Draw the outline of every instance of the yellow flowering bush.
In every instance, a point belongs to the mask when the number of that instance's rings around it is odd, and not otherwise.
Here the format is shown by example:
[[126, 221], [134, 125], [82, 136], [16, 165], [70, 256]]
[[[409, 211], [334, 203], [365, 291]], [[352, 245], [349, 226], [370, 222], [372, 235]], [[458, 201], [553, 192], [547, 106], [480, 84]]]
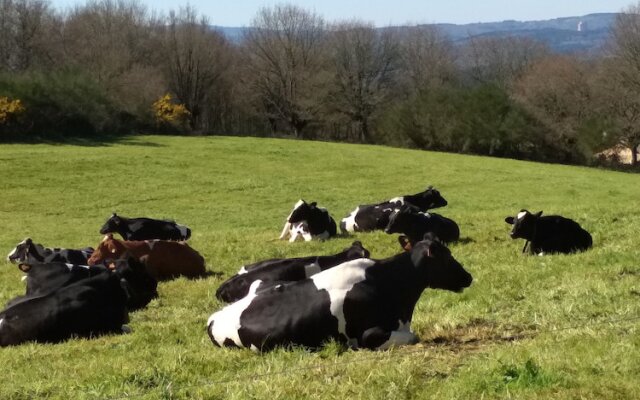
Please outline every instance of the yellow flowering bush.
[[0, 124], [6, 124], [16, 119], [19, 115], [23, 114], [26, 110], [22, 103], [19, 99], [11, 100], [5, 96], [0, 96]]
[[153, 103], [153, 110], [155, 118], [158, 123], [166, 123], [179, 126], [185, 124], [191, 114], [187, 109], [184, 104], [180, 104], [175, 102], [170, 94], [166, 94]]

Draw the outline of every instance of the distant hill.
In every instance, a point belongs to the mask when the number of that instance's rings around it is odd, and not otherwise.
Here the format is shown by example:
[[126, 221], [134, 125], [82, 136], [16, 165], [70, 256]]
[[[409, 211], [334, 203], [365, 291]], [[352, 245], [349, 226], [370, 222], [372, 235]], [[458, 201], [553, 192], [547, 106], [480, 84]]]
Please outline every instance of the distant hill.
[[599, 52], [607, 40], [616, 17], [617, 13], [601, 13], [539, 21], [515, 21], [511, 20], [500, 22], [457, 25], [453, 24], [434, 24], [450, 37], [453, 42], [460, 44], [464, 43], [472, 37], [498, 37], [515, 36], [532, 38], [546, 44], [554, 51], [564, 53], [584, 52], [595, 53]]
[[[561, 53], [574, 53], [578, 52], [599, 53], [606, 42], [616, 17], [617, 13], [599, 13], [582, 16], [558, 18], [549, 20], [531, 21], [520, 21], [510, 20], [499, 22], [463, 24], [433, 24], [439, 28], [456, 44], [463, 44], [473, 37], [499, 37], [514, 36], [531, 38], [547, 44], [552, 50]], [[230, 41], [239, 42], [244, 31], [249, 28], [212, 26], [212, 28], [222, 32]]]

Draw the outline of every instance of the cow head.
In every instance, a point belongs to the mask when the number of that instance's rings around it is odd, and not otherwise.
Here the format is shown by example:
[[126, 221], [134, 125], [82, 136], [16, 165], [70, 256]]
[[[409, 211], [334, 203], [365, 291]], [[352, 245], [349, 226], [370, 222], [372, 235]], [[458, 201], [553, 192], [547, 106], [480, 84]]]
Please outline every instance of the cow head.
[[121, 286], [126, 293], [128, 299], [127, 303], [129, 310], [136, 310], [144, 307], [154, 298], [158, 297], [157, 288], [157, 281], [147, 271], [145, 264], [133, 257], [130, 257], [125, 261], [117, 263], [115, 267], [115, 272], [120, 278], [120, 282]]
[[441, 195], [439, 191], [431, 186], [429, 186], [425, 191], [412, 196], [410, 196], [409, 202], [419, 208], [420, 210], [425, 211], [429, 209], [432, 209], [446, 206], [448, 203]]
[[430, 233], [426, 233], [422, 241], [416, 242], [411, 250], [411, 259], [414, 266], [420, 270], [426, 281], [426, 286], [431, 288], [448, 290], [456, 292], [460, 292], [465, 288], [471, 285], [473, 278], [451, 254], [450, 250], [435, 237]]
[[354, 241], [350, 247], [346, 249], [348, 259], [367, 258], [369, 258], [370, 254], [370, 253], [367, 249], [363, 247], [362, 243], [359, 241]]
[[123, 222], [122, 218], [120, 217], [115, 213], [112, 214], [112, 215], [105, 223], [101, 228], [99, 232], [101, 234], [105, 234], [113, 232], [118, 232], [118, 231], [120, 227]]
[[103, 239], [97, 247], [87, 262], [91, 266], [102, 263], [108, 260], [116, 260], [121, 259], [127, 250], [123, 244], [119, 241], [113, 238], [113, 234], [107, 234]]
[[510, 216], [505, 218], [506, 223], [513, 225], [510, 235], [512, 239], [521, 238], [529, 240], [532, 240], [534, 236], [537, 223], [538, 220], [542, 214], [542, 210], [535, 214], [530, 213], [528, 210], [523, 209], [514, 217]]
[[27, 238], [21, 242], [9, 253], [7, 257], [7, 261], [14, 263], [21, 261], [25, 261], [29, 252], [30, 248], [33, 244], [32, 240], [31, 238]]

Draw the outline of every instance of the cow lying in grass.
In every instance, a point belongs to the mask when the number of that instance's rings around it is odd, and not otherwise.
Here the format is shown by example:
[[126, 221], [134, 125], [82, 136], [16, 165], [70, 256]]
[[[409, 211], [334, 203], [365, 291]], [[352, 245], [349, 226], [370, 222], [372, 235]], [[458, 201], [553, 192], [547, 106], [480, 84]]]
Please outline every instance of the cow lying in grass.
[[294, 242], [298, 237], [302, 237], [305, 241], [309, 241], [313, 239], [325, 239], [337, 235], [337, 227], [335, 221], [330, 215], [327, 209], [317, 206], [317, 202], [307, 203], [301, 199], [294, 206], [293, 210], [287, 218], [279, 239], [284, 239], [289, 235], [289, 242]]
[[183, 241], [189, 239], [191, 235], [191, 229], [186, 226], [178, 224], [170, 220], [160, 220], [148, 218], [125, 218], [114, 213], [104, 224], [99, 231], [101, 234], [118, 233], [126, 240], [134, 241], [135, 240], [170, 240]]
[[33, 242], [31, 238], [26, 238], [15, 247], [7, 256], [7, 260], [13, 263], [21, 264], [46, 263], [57, 262], [81, 265], [86, 265], [88, 259], [92, 254], [94, 249], [90, 247], [82, 249], [48, 248]]
[[[144, 296], [147, 278], [144, 266], [131, 259], [129, 263], [124, 263], [116, 267], [115, 272], [103, 267], [94, 270], [92, 275], [75, 281], [67, 281], [60, 286], [55, 287], [51, 286], [41, 294], [23, 296], [12, 300], [8, 306], [0, 312], [0, 346], [17, 345], [28, 341], [45, 342], [59, 342], [75, 336], [88, 337], [111, 333], [120, 333], [124, 331], [124, 325], [128, 320], [128, 310], [132, 300], [132, 295], [137, 296]], [[56, 268], [51, 265], [44, 265], [42, 270]], [[138, 298], [132, 301], [137, 304], [143, 297]]]
[[199, 253], [184, 242], [158, 240], [144, 241], [125, 241], [114, 239], [110, 233], [100, 243], [88, 261], [89, 265], [108, 263], [114, 260], [121, 260], [130, 257], [134, 257], [145, 264], [148, 272], [157, 280], [165, 280], [182, 276], [193, 278], [204, 276], [206, 272], [204, 259]]
[[452, 256], [448, 248], [429, 234], [411, 250], [383, 260], [363, 258], [349, 261], [300, 281], [282, 284], [268, 285], [259, 280], [252, 283], [248, 295], [215, 313], [209, 318], [207, 329], [212, 342], [217, 346], [244, 347], [257, 351], [266, 351], [278, 346], [299, 345], [315, 348], [332, 339], [349, 345], [354, 348], [383, 349], [393, 346], [417, 343], [418, 338], [409, 330], [414, 307], [425, 288], [443, 289], [458, 292], [471, 285], [472, 277]]
[[542, 211], [535, 214], [523, 209], [514, 217], [510, 216], [505, 218], [506, 223], [513, 225], [510, 235], [513, 239], [522, 238], [526, 240], [522, 252], [525, 252], [528, 244], [530, 243], [529, 249], [532, 254], [542, 255], [546, 253], [571, 253], [586, 250], [592, 246], [592, 236], [576, 222], [572, 220], [558, 215], [542, 216]]
[[347, 216], [341, 220], [340, 227], [343, 233], [363, 231], [382, 230], [387, 227], [391, 214], [396, 211], [403, 205], [407, 204], [415, 207], [420, 211], [426, 211], [430, 209], [446, 206], [447, 202], [435, 188], [429, 186], [425, 191], [411, 195], [400, 196], [377, 204], [369, 205], [360, 205]]
[[227, 302], [237, 301], [247, 295], [250, 286], [255, 280], [260, 280], [264, 283], [296, 281], [306, 279], [315, 274], [350, 260], [369, 257], [370, 253], [359, 241], [354, 241], [352, 246], [337, 254], [328, 256], [313, 256], [297, 258], [279, 259], [272, 259], [243, 266], [237, 274], [223, 283], [216, 292], [216, 297], [221, 300]]
[[425, 234], [431, 232], [444, 243], [450, 243], [458, 240], [460, 236], [460, 231], [456, 222], [439, 214], [433, 213], [425, 213], [421, 212], [415, 207], [408, 205], [404, 205], [398, 210], [392, 213], [387, 226], [384, 231], [389, 234], [396, 233], [403, 233], [411, 246], [421, 240]]

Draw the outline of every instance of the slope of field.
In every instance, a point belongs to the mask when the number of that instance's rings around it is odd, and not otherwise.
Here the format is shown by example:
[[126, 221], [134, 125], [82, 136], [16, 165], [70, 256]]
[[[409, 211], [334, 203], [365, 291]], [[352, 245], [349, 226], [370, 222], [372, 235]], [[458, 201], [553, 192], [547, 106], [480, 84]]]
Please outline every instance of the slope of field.
[[[0, 349], [1, 399], [54, 398], [58, 399], [331, 398], [339, 399], [462, 398], [578, 399], [637, 398], [640, 369], [640, 241], [638, 237], [640, 176], [575, 167], [357, 145], [247, 138], [182, 138], [146, 136], [102, 146], [42, 145], [0, 145], [0, 222], [0, 250], [6, 254], [25, 236], [52, 247], [82, 247], [100, 242], [99, 227], [114, 210], [126, 216], [170, 217], [193, 228], [191, 245], [205, 256], [209, 269], [220, 274], [197, 281], [181, 279], [160, 284], [160, 297], [143, 310], [131, 314], [131, 334], [48, 345], [32, 344]], [[272, 257], [335, 253], [360, 239], [376, 259], [391, 256], [400, 250], [395, 237], [380, 232], [353, 235], [322, 242], [288, 244], [275, 240], [292, 205], [301, 197], [327, 207], [337, 220], [359, 204], [420, 191], [432, 183], [450, 203], [438, 212], [459, 222], [463, 241], [450, 246], [454, 255], [475, 278], [473, 285], [461, 294], [426, 289], [414, 313], [413, 328], [422, 340], [419, 345], [378, 352], [348, 350], [332, 342], [316, 353], [301, 349], [281, 349], [262, 355], [245, 350], [215, 348], [205, 333], [205, 321], [222, 304], [213, 297], [217, 286], [245, 263]], [[537, 257], [520, 255], [523, 242], [510, 240], [504, 218], [523, 208], [572, 217], [593, 234], [595, 249], [582, 254]], [[0, 303], [24, 291], [18, 269], [0, 260]]]

